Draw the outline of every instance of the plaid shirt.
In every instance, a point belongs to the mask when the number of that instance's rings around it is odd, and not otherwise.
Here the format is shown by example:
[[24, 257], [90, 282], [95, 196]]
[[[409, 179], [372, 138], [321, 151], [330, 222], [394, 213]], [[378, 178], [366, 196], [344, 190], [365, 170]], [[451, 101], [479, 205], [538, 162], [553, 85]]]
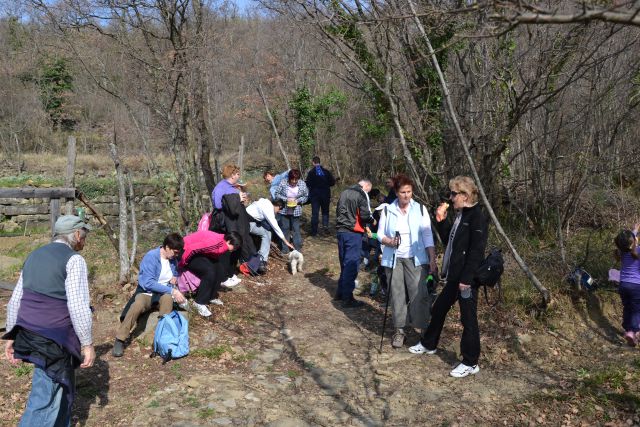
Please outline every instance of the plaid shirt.
[[[74, 330], [82, 346], [91, 345], [93, 341], [92, 338], [92, 315], [90, 307], [90, 300], [88, 284], [88, 270], [86, 262], [81, 255], [76, 254], [71, 256], [66, 265], [67, 276], [65, 282], [65, 287], [67, 299], [67, 305]], [[23, 278], [21, 273], [17, 283], [7, 307], [6, 331], [10, 331], [15, 325], [23, 293]]]
[[[286, 215], [292, 215], [295, 217], [301, 216], [302, 212], [302, 206], [308, 199], [309, 192], [306, 183], [301, 179], [297, 182], [298, 189], [297, 204], [295, 208], [291, 208], [287, 207], [281, 210], [279, 214]], [[287, 190], [289, 186], [287, 179], [283, 179], [276, 190], [276, 200], [287, 202]]]

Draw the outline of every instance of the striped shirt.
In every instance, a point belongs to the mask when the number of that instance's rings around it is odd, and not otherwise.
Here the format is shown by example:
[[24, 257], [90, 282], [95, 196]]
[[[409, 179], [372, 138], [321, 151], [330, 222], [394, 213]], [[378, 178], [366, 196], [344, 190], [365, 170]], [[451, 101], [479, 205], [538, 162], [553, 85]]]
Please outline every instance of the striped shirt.
[[[88, 280], [88, 270], [86, 262], [81, 255], [77, 254], [70, 257], [66, 265], [66, 270], [67, 276], [65, 282], [65, 288], [67, 300], [67, 305], [74, 330], [82, 346], [91, 345], [93, 341], [92, 336], [92, 315], [90, 307], [90, 300]], [[16, 322], [23, 293], [23, 278], [21, 273], [17, 283], [7, 307], [7, 311], [6, 330], [9, 331], [13, 328]], [[56, 240], [58, 242], [67, 243], [61, 240]]]

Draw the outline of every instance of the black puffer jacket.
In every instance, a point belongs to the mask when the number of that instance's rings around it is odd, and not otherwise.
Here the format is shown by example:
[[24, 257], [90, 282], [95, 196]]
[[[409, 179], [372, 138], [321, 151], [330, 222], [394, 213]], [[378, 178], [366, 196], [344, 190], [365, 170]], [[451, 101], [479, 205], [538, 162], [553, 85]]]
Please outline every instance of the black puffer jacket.
[[246, 261], [256, 254], [257, 250], [249, 231], [250, 227], [249, 223], [251, 219], [240, 199], [240, 195], [236, 193], [232, 194], [228, 194], [222, 197], [222, 202], [225, 228], [227, 232], [236, 231], [242, 236], [242, 245], [240, 249], [240, 257], [242, 261]]
[[449, 240], [454, 218], [450, 213], [445, 221], [433, 224], [440, 237], [444, 245], [453, 244], [449, 262], [447, 281], [473, 285], [475, 274], [484, 257], [488, 234], [488, 226], [486, 218], [480, 205], [477, 204], [471, 207], [463, 208], [460, 222], [452, 241]]
[[336, 207], [336, 224], [337, 232], [343, 232], [347, 231], [364, 233], [364, 226], [372, 221], [372, 217], [369, 206], [367, 197], [361, 186], [356, 184], [344, 190], [341, 194]]

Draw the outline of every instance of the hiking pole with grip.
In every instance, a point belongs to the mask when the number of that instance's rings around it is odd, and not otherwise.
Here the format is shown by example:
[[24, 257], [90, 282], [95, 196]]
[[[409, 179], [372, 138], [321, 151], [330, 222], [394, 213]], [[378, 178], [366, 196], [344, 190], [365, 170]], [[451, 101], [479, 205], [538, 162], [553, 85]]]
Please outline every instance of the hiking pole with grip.
[[388, 289], [384, 315], [383, 322], [379, 352], [380, 353], [382, 352], [382, 348], [386, 326], [386, 322], [388, 310], [389, 302], [391, 298], [391, 290], [392, 286], [391, 284], [393, 273], [395, 266], [396, 254], [400, 241], [400, 233], [396, 230], [394, 242], [394, 246], [391, 271], [387, 280], [387, 289]]

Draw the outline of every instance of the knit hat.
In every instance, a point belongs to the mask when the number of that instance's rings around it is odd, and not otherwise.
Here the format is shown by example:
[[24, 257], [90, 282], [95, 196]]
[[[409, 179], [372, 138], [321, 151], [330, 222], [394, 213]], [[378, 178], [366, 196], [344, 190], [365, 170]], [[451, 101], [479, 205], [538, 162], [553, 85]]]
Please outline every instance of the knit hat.
[[92, 226], [89, 224], [84, 222], [80, 217], [73, 215], [64, 215], [59, 217], [55, 223], [54, 228], [54, 234], [61, 235], [69, 234], [76, 230], [83, 228], [87, 230], [92, 230]]

